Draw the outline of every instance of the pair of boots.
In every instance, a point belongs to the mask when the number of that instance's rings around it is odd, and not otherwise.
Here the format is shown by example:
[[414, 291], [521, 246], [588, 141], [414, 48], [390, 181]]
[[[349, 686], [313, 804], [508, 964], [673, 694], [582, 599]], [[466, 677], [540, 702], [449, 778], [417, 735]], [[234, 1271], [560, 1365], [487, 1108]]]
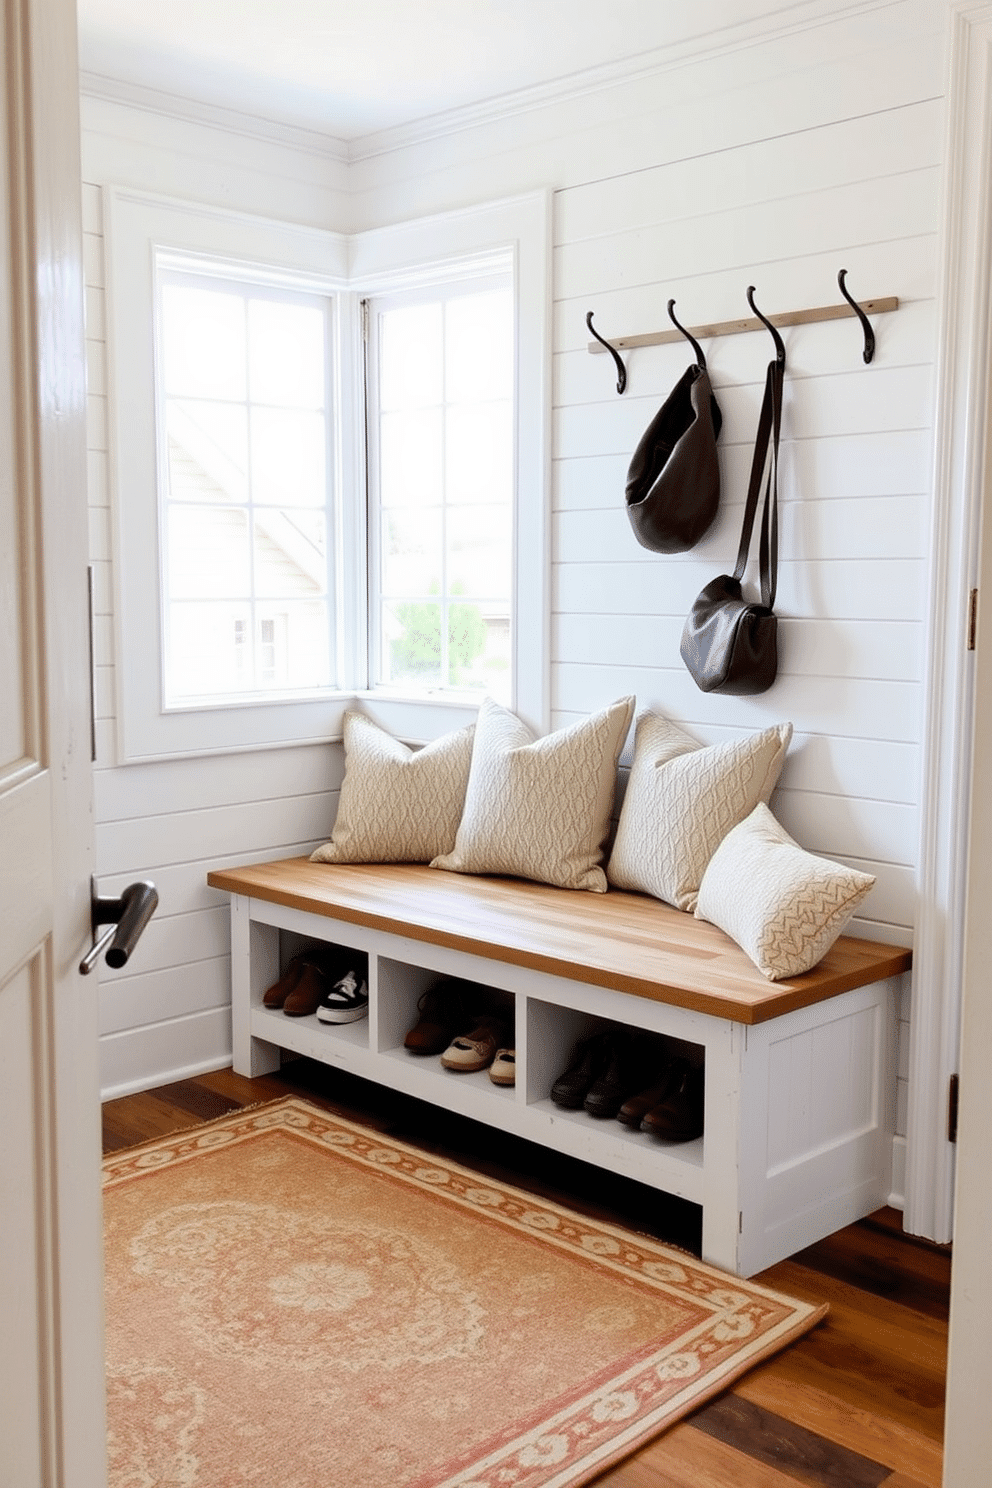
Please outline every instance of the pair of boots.
[[601, 1119], [614, 1117], [627, 1126], [640, 1129], [670, 1141], [690, 1141], [703, 1134], [704, 1070], [694, 1068], [686, 1060], [665, 1055], [663, 1041], [621, 1029], [607, 1029], [577, 1043], [568, 1066], [551, 1087], [551, 1100], [564, 1109], [584, 1109], [591, 1115]]
[[623, 1125], [648, 1132], [667, 1141], [683, 1142], [696, 1139], [704, 1133], [704, 1068], [691, 1066], [685, 1059], [671, 1058], [653, 1083], [623, 1103], [616, 1117]]

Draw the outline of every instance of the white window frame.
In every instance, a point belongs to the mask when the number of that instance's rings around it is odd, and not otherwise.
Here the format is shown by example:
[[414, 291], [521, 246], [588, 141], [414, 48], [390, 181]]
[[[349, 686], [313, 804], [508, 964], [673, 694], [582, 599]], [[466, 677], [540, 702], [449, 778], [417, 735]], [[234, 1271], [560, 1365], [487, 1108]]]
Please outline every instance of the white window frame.
[[[156, 304], [160, 306], [162, 291], [169, 285], [200, 288], [211, 287], [241, 298], [247, 296], [266, 299], [268, 303], [299, 304], [320, 310], [325, 324], [324, 414], [327, 461], [326, 477], [330, 498], [327, 551], [324, 565], [328, 629], [332, 629], [339, 562], [334, 539], [334, 514], [341, 494], [334, 487], [335, 446], [340, 432], [337, 426], [337, 392], [331, 376], [336, 298], [325, 293], [314, 294], [297, 282], [286, 284], [284, 276], [255, 273], [250, 281], [209, 259], [178, 257], [156, 251]], [[237, 706], [318, 696], [324, 698], [332, 691], [340, 691], [337, 648], [332, 639], [329, 662], [333, 676], [325, 683], [305, 688], [268, 688], [258, 685], [258, 679], [226, 694], [172, 695], [163, 679], [163, 707], [169, 711]], [[168, 511], [170, 504], [170, 463], [166, 419], [167, 393], [160, 367], [156, 369], [156, 419], [158, 435], [158, 475], [160, 518], [160, 553], [168, 553]], [[171, 623], [168, 617], [172, 576], [166, 562], [159, 577], [163, 632], [165, 640], [164, 677], [170, 674]], [[266, 599], [256, 593], [252, 581], [251, 612], [254, 616]], [[246, 496], [244, 505], [253, 510], [259, 505], [253, 492]], [[252, 652], [260, 646], [260, 634], [252, 627]], [[245, 407], [252, 405], [247, 375], [245, 381]], [[183, 499], [182, 506], [191, 508], [195, 503]], [[259, 622], [272, 627], [273, 620]]]
[[[459, 274], [412, 289], [408, 286], [399, 292], [380, 292], [362, 301], [367, 310], [364, 322], [366, 341], [366, 385], [368, 513], [369, 529], [369, 667], [370, 689], [378, 699], [417, 698], [476, 707], [483, 694], [477, 689], [457, 689], [443, 682], [433, 688], [419, 688], [381, 680], [384, 667], [380, 583], [382, 559], [382, 511], [377, 509], [381, 475], [379, 379], [381, 370], [378, 344], [379, 315], [397, 308], [451, 301], [460, 293], [475, 294], [495, 288], [512, 290], [513, 264], [508, 255], [496, 259], [488, 255], [481, 260], [473, 256], [464, 261]], [[511, 597], [509, 601], [512, 643], [513, 608]], [[515, 432], [515, 422], [511, 427], [511, 438]]]
[[[550, 565], [549, 556], [551, 371], [550, 193], [541, 192], [358, 234], [352, 239], [351, 284], [360, 299], [404, 289], [424, 289], [462, 277], [473, 277], [509, 260], [512, 264], [514, 292], [515, 392], [515, 466], [513, 584], [511, 602], [513, 661], [512, 709], [540, 734], [550, 728]], [[399, 697], [393, 689], [367, 688], [362, 692], [363, 706], [389, 730], [404, 738], [425, 739], [474, 719], [478, 704], [461, 698]], [[369, 635], [363, 638], [368, 655]]]
[[[511, 706], [539, 733], [550, 727], [549, 672], [550, 344], [550, 195], [547, 191], [351, 236], [295, 225], [116, 187], [103, 189], [107, 266], [108, 427], [113, 518], [118, 764], [249, 750], [340, 739], [344, 712], [356, 699], [390, 731], [407, 740], [427, 740], [475, 718], [476, 703], [383, 696], [369, 687], [368, 546], [365, 480], [361, 299], [384, 288], [426, 283], [460, 273], [466, 259], [510, 253], [513, 261], [516, 328], [516, 470], [513, 604], [515, 684]], [[157, 251], [226, 264], [240, 277], [279, 280], [334, 297], [332, 382], [337, 391], [334, 455], [335, 632], [338, 690], [306, 699], [267, 698], [167, 709], [162, 706], [159, 518], [155, 384], [155, 258]]]

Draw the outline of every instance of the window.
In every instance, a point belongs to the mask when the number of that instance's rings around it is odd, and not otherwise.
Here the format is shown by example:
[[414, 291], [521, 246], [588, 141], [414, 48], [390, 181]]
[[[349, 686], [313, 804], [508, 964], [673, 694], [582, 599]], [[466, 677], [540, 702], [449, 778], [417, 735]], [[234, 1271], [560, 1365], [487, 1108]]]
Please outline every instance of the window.
[[328, 539], [333, 527], [331, 426], [329, 377], [330, 300], [176, 269], [163, 257], [159, 273], [158, 422], [166, 707], [286, 692], [315, 692], [332, 687], [332, 556]]
[[[357, 698], [400, 738], [424, 741], [473, 718], [484, 691], [504, 700], [538, 729], [548, 727], [549, 260], [549, 196], [544, 193], [347, 236], [106, 187], [108, 352], [118, 763], [339, 738], [344, 710]], [[375, 345], [363, 339], [362, 306], [371, 305]], [[365, 404], [366, 355], [374, 369], [372, 402]]]
[[369, 301], [369, 465], [371, 685], [411, 694], [491, 695], [509, 704], [512, 678], [511, 615], [514, 490], [514, 326], [512, 281], [508, 273], [485, 281], [461, 282], [428, 292], [377, 297]]
[[[549, 728], [550, 573], [549, 550], [550, 444], [550, 195], [541, 192], [354, 234], [349, 257], [351, 286], [369, 303], [368, 344], [370, 399], [367, 433], [369, 480], [368, 690], [361, 694], [376, 718], [404, 739], [426, 739], [473, 718], [483, 687], [504, 701], [539, 732]], [[392, 480], [380, 424], [389, 414], [404, 422], [411, 441], [434, 423], [434, 491], [444, 497], [431, 502], [421, 491], [422, 517], [410, 521], [412, 493]], [[449, 363], [445, 327], [478, 311], [489, 293], [498, 298], [500, 331], [475, 329], [489, 348], [464, 378]], [[390, 378], [380, 400], [379, 352], [405, 324], [411, 359], [405, 409]], [[414, 387], [425, 371], [411, 327], [417, 315], [435, 325], [435, 386], [443, 391], [428, 417], [425, 392]], [[498, 382], [505, 364], [499, 345], [513, 357], [509, 439], [486, 443], [500, 424]], [[501, 556], [481, 578], [487, 559], [454, 571], [459, 521], [467, 557], [485, 552], [488, 538], [498, 538]], [[458, 606], [470, 607], [473, 636], [459, 640]], [[412, 576], [416, 554], [400, 552], [403, 533], [420, 547], [417, 587]], [[428, 572], [427, 523], [434, 522], [433, 573]], [[429, 637], [414, 645], [418, 619], [429, 621]], [[457, 434], [447, 426], [450, 417], [465, 433], [460, 459]], [[476, 610], [486, 629], [481, 649], [479, 632]]]

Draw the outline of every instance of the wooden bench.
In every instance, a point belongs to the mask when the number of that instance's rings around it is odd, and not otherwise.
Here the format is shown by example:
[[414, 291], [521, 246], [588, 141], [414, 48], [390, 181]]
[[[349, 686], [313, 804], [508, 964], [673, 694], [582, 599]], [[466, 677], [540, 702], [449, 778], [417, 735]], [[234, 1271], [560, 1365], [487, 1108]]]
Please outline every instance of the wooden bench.
[[[884, 1204], [889, 1198], [895, 1103], [897, 997], [911, 958], [905, 949], [842, 936], [816, 970], [786, 982], [769, 983], [721, 930], [644, 896], [614, 891], [601, 895], [560, 890], [515, 880], [469, 877], [410, 865], [330, 866], [300, 858], [213, 871], [207, 882], [231, 894], [234, 1070], [252, 1077], [278, 1068], [281, 1048], [295, 1051], [460, 1112], [701, 1205], [703, 1258], [740, 1275], [750, 1275]], [[553, 1105], [548, 1094], [578, 1038], [603, 1019], [696, 1045], [705, 1063], [704, 1136], [681, 1145]], [[503, 1089], [481, 1074], [446, 1072], [437, 1059], [412, 1056], [402, 1045], [420, 994], [439, 974], [460, 976], [507, 993], [514, 1007], [517, 1085]], [[301, 943], [321, 940], [368, 953], [370, 1017], [341, 1026], [264, 1009], [262, 995]]]

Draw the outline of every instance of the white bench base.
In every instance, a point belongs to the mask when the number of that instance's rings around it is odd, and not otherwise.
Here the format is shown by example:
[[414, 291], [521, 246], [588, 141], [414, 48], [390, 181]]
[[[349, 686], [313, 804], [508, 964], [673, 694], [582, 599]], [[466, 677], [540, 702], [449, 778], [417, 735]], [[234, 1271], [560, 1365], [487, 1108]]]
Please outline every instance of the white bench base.
[[[754, 1024], [739, 1022], [499, 959], [498, 946], [484, 956], [335, 917], [332, 906], [313, 912], [240, 893], [231, 893], [234, 1069], [252, 1078], [277, 1069], [284, 1048], [426, 1100], [702, 1206], [702, 1258], [733, 1273], [747, 1277], [885, 1204], [890, 1192], [894, 1119], [897, 998], [903, 978], [891, 976]], [[595, 1020], [604, 1019], [700, 1045], [705, 1059], [705, 1134], [697, 1141], [678, 1145], [553, 1105], [548, 1093], [576, 1041]], [[482, 1074], [446, 1072], [437, 1059], [411, 1055], [402, 1045], [421, 993], [438, 974], [463, 977], [511, 993], [515, 1004], [517, 1085], [501, 1089]], [[261, 1000], [300, 938], [322, 940], [362, 951], [369, 955], [370, 1017], [348, 1025], [330, 1025], [265, 1009]]]

